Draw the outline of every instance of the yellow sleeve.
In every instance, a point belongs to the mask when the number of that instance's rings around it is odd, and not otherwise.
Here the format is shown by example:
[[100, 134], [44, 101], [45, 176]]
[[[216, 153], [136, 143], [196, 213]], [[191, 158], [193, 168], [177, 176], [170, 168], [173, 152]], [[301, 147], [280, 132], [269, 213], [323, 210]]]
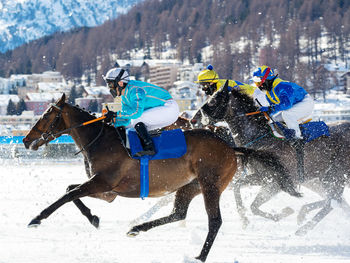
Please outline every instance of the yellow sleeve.
[[254, 86], [247, 84], [244, 83], [243, 85], [239, 85], [240, 89], [240, 91], [248, 95], [249, 96], [253, 96], [254, 92], [255, 91], [257, 87], [255, 86]]

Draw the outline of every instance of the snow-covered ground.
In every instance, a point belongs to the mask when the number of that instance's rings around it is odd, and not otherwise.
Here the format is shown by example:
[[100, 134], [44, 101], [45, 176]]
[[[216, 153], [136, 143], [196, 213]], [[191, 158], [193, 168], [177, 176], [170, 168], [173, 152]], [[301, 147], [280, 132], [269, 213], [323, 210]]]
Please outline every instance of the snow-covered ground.
[[[99, 230], [95, 229], [80, 213], [73, 203], [66, 204], [48, 218], [37, 228], [26, 228], [30, 220], [63, 194], [68, 185], [83, 182], [86, 178], [81, 161], [51, 163], [45, 160], [33, 163], [13, 160], [0, 161], [0, 263], [60, 263], [64, 262], [77, 263], [117, 263], [133, 262], [153, 263], [196, 262], [193, 257], [198, 255], [202, 247], [207, 231], [207, 217], [204, 209], [202, 197], [196, 197], [191, 204], [185, 226], [179, 223], [168, 224], [142, 233], [135, 238], [130, 238], [125, 235], [130, 227], [129, 223], [148, 209], [160, 199], [130, 199], [119, 197], [112, 203], [86, 198], [82, 199], [101, 220]], [[224, 192], [221, 201], [223, 223], [206, 262], [224, 263], [271, 262], [295, 263], [300, 262], [316, 262], [321, 263], [350, 262], [350, 218], [339, 208], [334, 210], [311, 232], [302, 238], [293, 234], [298, 228], [296, 221], [297, 213], [277, 223], [252, 215], [249, 210], [248, 215], [251, 223], [246, 230], [242, 229], [235, 207], [233, 192], [229, 189]], [[319, 200], [318, 196], [304, 188], [300, 188], [305, 197], [297, 199], [281, 193], [262, 208], [278, 211], [288, 205], [297, 212], [303, 203]], [[252, 187], [243, 189], [244, 202], [249, 206], [259, 188]], [[167, 205], [151, 218], [163, 216], [171, 212], [172, 206]], [[350, 191], [346, 189], [345, 198], [350, 202]]]

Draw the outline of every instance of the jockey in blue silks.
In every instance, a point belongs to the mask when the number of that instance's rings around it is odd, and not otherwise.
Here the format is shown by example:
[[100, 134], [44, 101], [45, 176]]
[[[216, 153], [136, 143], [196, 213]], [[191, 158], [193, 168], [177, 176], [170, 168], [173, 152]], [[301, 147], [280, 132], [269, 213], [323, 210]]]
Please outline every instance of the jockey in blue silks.
[[[310, 95], [300, 86], [294, 83], [283, 80], [277, 77], [273, 69], [265, 65], [258, 68], [253, 74], [253, 80], [260, 89], [256, 89], [254, 95], [263, 107], [261, 107], [260, 111], [269, 113], [273, 116], [275, 121], [284, 121], [289, 129], [293, 129], [295, 132], [294, 140], [300, 140], [302, 137], [299, 125], [303, 120], [311, 115], [314, 107], [314, 102]], [[267, 93], [262, 95], [261, 91], [265, 91]]]
[[150, 155], [155, 155], [155, 150], [153, 142], [148, 132], [150, 130], [161, 128], [170, 125], [176, 121], [179, 115], [179, 108], [177, 102], [173, 99], [168, 91], [156, 85], [136, 80], [130, 80], [128, 72], [121, 68], [113, 68], [109, 70], [104, 78], [113, 97], [121, 96], [122, 102], [122, 107], [121, 111], [115, 112], [109, 111], [105, 114], [107, 122], [112, 122], [115, 127], [124, 126], [128, 128], [134, 127], [141, 140], [144, 150], [135, 156]]

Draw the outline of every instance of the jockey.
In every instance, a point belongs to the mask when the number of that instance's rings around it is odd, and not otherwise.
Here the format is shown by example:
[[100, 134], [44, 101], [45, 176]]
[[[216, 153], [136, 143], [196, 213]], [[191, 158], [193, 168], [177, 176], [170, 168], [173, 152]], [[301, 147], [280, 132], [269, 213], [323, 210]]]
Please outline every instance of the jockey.
[[107, 72], [106, 76], [103, 77], [113, 97], [121, 96], [122, 102], [122, 107], [121, 111], [115, 112], [109, 111], [105, 114], [107, 122], [112, 122], [115, 127], [124, 126], [128, 128], [134, 127], [141, 140], [144, 150], [136, 154], [136, 156], [149, 155], [155, 155], [155, 150], [153, 142], [147, 130], [152, 130], [165, 127], [175, 122], [179, 115], [179, 108], [177, 103], [171, 96], [168, 91], [158, 86], [145, 82], [134, 80], [130, 80], [128, 72], [121, 68], [112, 68]]
[[[197, 81], [195, 81], [195, 83], [199, 83], [202, 87], [202, 89], [205, 93], [207, 95], [211, 95], [216, 91], [220, 89], [225, 83], [227, 79], [219, 79], [219, 77], [217, 73], [213, 70], [213, 66], [209, 64], [206, 69], [201, 71], [198, 76]], [[254, 88], [251, 86], [247, 84], [237, 81], [233, 80], [229, 80], [228, 87], [229, 90], [234, 89], [232, 88], [238, 89], [248, 94], [249, 96], [249, 94], [254, 92]]]
[[[295, 135], [292, 141], [297, 141], [303, 139], [300, 131], [299, 124], [303, 119], [311, 115], [314, 107], [314, 102], [310, 95], [300, 86], [294, 83], [283, 80], [277, 77], [273, 69], [265, 65], [258, 68], [253, 74], [253, 80], [260, 89], [256, 89], [254, 95], [258, 100], [262, 106], [260, 111], [269, 113], [274, 116], [274, 121], [284, 121], [289, 129], [293, 129], [295, 131]], [[266, 96], [261, 96], [261, 90], [266, 92]]]

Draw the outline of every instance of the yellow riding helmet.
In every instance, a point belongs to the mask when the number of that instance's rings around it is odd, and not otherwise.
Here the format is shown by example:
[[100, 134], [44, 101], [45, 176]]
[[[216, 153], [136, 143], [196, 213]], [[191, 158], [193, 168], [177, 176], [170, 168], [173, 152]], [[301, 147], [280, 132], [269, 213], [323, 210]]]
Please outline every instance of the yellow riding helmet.
[[213, 70], [213, 66], [212, 65], [208, 65], [206, 69], [200, 72], [198, 76], [197, 81], [194, 82], [197, 83], [201, 83], [205, 82], [216, 83], [219, 81], [219, 77], [217, 73]]

